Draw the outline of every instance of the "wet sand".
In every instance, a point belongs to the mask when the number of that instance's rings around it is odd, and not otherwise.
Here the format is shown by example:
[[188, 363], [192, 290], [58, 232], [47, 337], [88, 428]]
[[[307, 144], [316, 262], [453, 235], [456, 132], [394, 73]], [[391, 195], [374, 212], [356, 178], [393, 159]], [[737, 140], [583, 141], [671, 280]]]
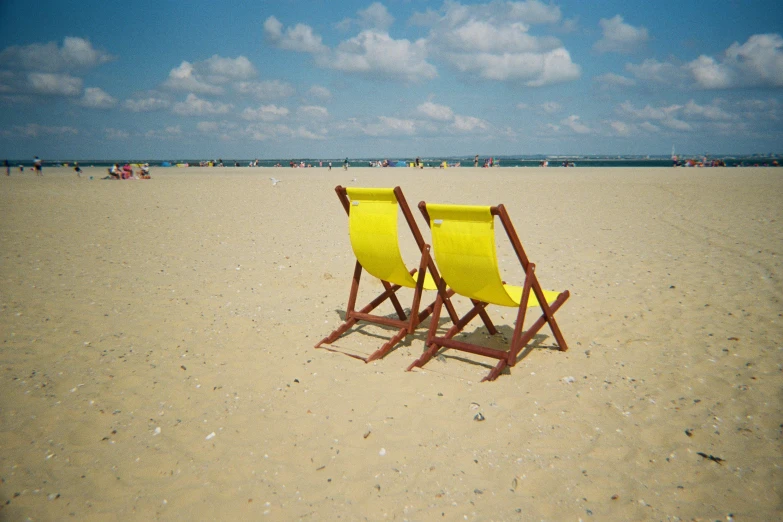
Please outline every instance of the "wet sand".
[[[591, 520], [772, 520], [782, 517], [781, 392], [783, 381], [781, 271], [783, 171], [779, 169], [539, 169], [535, 168], [463, 169], [152, 169], [152, 180], [102, 181], [105, 169], [87, 168], [80, 179], [69, 169], [45, 169], [41, 179], [28, 172], [0, 178], [0, 333], [0, 520], [333, 520]], [[492, 383], [479, 383], [495, 361], [447, 351], [421, 370], [403, 371], [424, 350], [425, 327], [380, 361], [369, 364], [312, 346], [342, 321], [354, 262], [347, 236], [347, 219], [333, 190], [335, 185], [402, 186], [411, 207], [421, 200], [476, 204], [505, 204], [544, 288], [572, 292], [557, 317], [570, 349], [559, 353], [546, 326], [526, 357]], [[365, 326], [334, 343], [335, 350], [366, 355], [383, 343], [387, 330]], [[499, 244], [504, 279], [517, 283], [521, 273], [507, 244]], [[502, 334], [511, 335], [514, 311], [489, 307]], [[468, 329], [468, 338], [499, 346], [476, 321]], [[402, 245], [405, 259], [414, 267], [416, 249], [411, 240]], [[366, 297], [380, 286], [368, 280]]]

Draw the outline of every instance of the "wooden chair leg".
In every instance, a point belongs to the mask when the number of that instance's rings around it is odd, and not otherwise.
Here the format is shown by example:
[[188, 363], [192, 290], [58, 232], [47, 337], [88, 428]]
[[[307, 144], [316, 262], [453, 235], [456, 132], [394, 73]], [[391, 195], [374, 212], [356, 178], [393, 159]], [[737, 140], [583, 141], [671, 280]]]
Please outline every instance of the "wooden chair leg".
[[428, 350], [407, 367], [406, 371], [410, 371], [415, 367], [421, 367], [432, 358], [439, 348], [436, 344], [432, 343], [432, 341], [435, 337], [439, 323], [439, 320], [443, 303], [443, 300], [439, 293], [435, 300], [430, 325], [427, 336], [427, 342]]
[[506, 359], [500, 359], [497, 365], [490, 371], [488, 375], [483, 378], [481, 382], [489, 381], [493, 381], [501, 374], [504, 369], [508, 364]]
[[365, 362], [368, 363], [381, 358], [385, 356], [396, 344], [404, 339], [408, 334], [408, 328], [401, 328], [393, 337], [377, 350], [365, 359]]
[[440, 348], [440, 346], [433, 342], [428, 348], [421, 356], [408, 366], [407, 371], [411, 371], [415, 367], [423, 367], [426, 363], [430, 361], [433, 356], [437, 353]]
[[[357, 319], [352, 316], [352, 309], [346, 312], [347, 316], [345, 321], [335, 330], [314, 346], [318, 349], [323, 344], [330, 344], [333, 342], [349, 329], [357, 323]], [[395, 294], [401, 287], [398, 285], [390, 285], [385, 292], [381, 294], [358, 312], [364, 314], [371, 312], [386, 300], [393, 296], [396, 298]], [[351, 304], [349, 299], [349, 305]]]

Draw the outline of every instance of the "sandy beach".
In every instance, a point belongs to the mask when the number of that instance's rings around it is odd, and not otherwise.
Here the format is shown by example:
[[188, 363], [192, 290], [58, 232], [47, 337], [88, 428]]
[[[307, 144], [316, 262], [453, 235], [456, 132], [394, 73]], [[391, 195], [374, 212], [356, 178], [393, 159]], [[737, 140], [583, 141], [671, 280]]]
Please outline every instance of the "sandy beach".
[[[770, 520], [783, 518], [782, 446], [783, 314], [781, 278], [783, 170], [770, 168], [644, 169], [616, 168], [385, 169], [153, 168], [151, 180], [103, 181], [105, 168], [85, 168], [80, 179], [68, 168], [45, 168], [43, 178], [28, 171], [0, 177], [0, 334], [0, 520], [569, 520]], [[371, 364], [312, 346], [339, 324], [346, 307], [354, 261], [347, 234], [347, 218], [333, 190], [337, 186], [401, 186], [412, 208], [420, 201], [475, 204], [505, 204], [544, 288], [572, 292], [557, 318], [570, 350], [558, 352], [546, 326], [528, 355], [494, 382], [480, 383], [495, 361], [447, 351], [421, 370], [404, 370], [423, 350], [427, 324], [384, 358]], [[388, 330], [363, 326], [332, 345], [339, 351], [367, 355], [384, 342]], [[507, 242], [499, 243], [499, 258], [507, 281], [518, 282], [522, 273]], [[513, 329], [514, 310], [489, 307], [504, 335]], [[468, 329], [468, 338], [500, 346], [476, 320]], [[417, 261], [412, 240], [402, 248], [410, 267]], [[366, 297], [381, 285], [368, 282]], [[430, 234], [416, 210], [425, 238]]]

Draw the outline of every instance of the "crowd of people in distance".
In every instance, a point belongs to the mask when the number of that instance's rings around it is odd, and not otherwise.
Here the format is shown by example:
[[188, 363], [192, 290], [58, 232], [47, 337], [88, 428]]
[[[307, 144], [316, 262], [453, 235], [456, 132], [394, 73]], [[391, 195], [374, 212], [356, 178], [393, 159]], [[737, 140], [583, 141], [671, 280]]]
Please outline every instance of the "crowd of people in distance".
[[101, 179], [114, 179], [118, 180], [133, 179], [150, 179], [150, 168], [148, 163], [143, 164], [138, 171], [134, 171], [131, 165], [127, 163], [121, 167], [117, 164], [114, 164], [111, 168], [107, 169], [109, 175]]

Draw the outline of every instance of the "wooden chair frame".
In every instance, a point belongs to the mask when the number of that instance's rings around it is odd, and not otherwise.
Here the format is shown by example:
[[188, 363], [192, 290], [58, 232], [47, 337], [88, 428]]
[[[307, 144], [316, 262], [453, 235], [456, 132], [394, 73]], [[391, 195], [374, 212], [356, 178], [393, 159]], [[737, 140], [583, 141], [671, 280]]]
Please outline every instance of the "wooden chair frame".
[[[526, 274], [514, 331], [508, 351], [491, 348], [455, 340], [454, 336], [463, 330], [475, 316], [480, 314], [490, 334], [494, 335], [498, 332], [487, 316], [485, 309], [488, 303], [472, 299], [473, 307], [470, 311], [456, 321], [452, 320], [453, 325], [444, 336], [436, 336], [443, 299], [447, 295], [439, 293], [434, 306], [433, 316], [426, 340], [427, 349], [424, 354], [407, 368], [409, 372], [415, 367], [422, 367], [442, 348], [450, 348], [500, 360], [497, 364], [482, 381], [495, 380], [506, 366], [512, 367], [516, 364], [519, 353], [544, 325], [548, 324], [561, 351], [566, 351], [568, 347], [555, 319], [554, 314], [568, 298], [570, 294], [567, 290], [560, 293], [551, 305], [547, 303], [535, 272], [535, 265], [529, 261], [512, 223], [503, 204], [490, 208], [491, 215], [498, 217]], [[542, 314], [525, 332], [524, 328], [528, 299], [531, 291], [535, 294]], [[432, 227], [426, 203], [421, 201], [419, 207], [429, 227]]]
[[[418, 269], [413, 269], [409, 272], [412, 276], [416, 275], [416, 284], [409, 314], [407, 316], [396, 294], [402, 286], [381, 280], [384, 291], [357, 312], [356, 304], [363, 267], [358, 260], [356, 262], [344, 322], [330, 334], [316, 344], [314, 348], [323, 348], [332, 350], [321, 345], [331, 344], [357, 323], [361, 321], [397, 328], [398, 332], [378, 349], [366, 358], [357, 355], [347, 354], [353, 357], [369, 362], [382, 358], [407, 336], [413, 333], [420, 323], [433, 313], [435, 301], [419, 311], [426, 272], [427, 270], [438, 287], [438, 295], [442, 306], [446, 306], [447, 312], [453, 321], [458, 321], [458, 316], [449, 298], [453, 293], [442, 281], [430, 253], [430, 247], [424, 240], [400, 187], [396, 186], [393, 190], [398, 205], [421, 253], [421, 257]], [[387, 300], [391, 301], [398, 319], [377, 315], [370, 313]], [[346, 188], [338, 185], [335, 191], [346, 213], [350, 216], [350, 200]]]

